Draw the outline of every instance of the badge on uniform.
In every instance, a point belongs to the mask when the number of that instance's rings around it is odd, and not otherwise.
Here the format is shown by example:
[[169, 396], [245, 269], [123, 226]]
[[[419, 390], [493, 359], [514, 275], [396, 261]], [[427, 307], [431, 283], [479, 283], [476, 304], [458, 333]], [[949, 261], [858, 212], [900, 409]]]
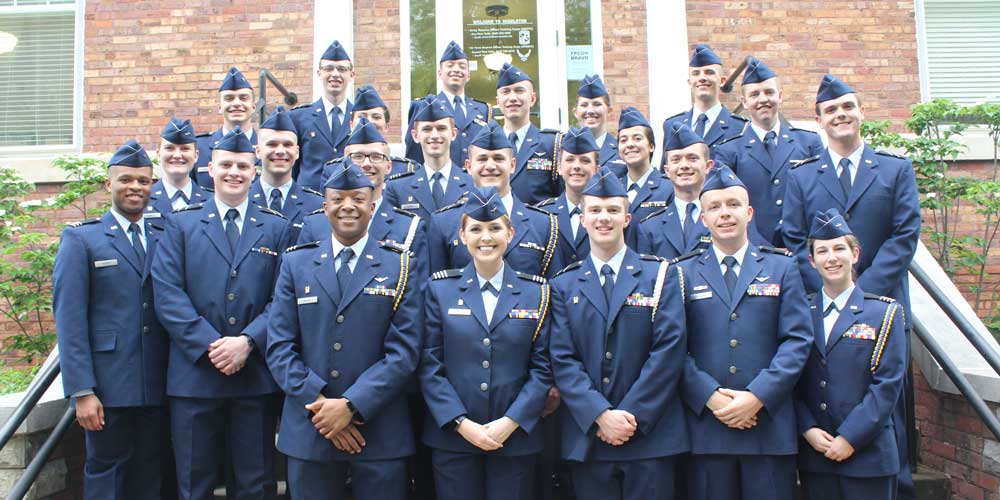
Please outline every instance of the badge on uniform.
[[251, 248], [251, 252], [261, 253], [262, 254], [276, 257], [279, 254], [265, 246], [260, 246], [262, 247]]
[[699, 241], [702, 243], [712, 243], [712, 241], [711, 236], [707, 235], [699, 237]]
[[146, 219], [157, 219], [162, 217], [161, 213], [157, 212], [147, 212], [143, 214], [143, 218]]
[[517, 245], [520, 246], [518, 247], [531, 249], [543, 252], [545, 251], [545, 248], [533, 242], [522, 242]]
[[100, 260], [94, 262], [94, 267], [99, 268], [117, 266], [119, 261], [116, 259], [110, 259], [108, 260]]
[[362, 292], [366, 295], [382, 296], [391, 297], [396, 297], [396, 292], [395, 288], [389, 288], [383, 285], [378, 285], [373, 287], [365, 287]]
[[316, 296], [310, 296], [306, 297], [302, 297], [297, 299], [297, 304], [300, 305], [310, 304], [314, 304], [318, 303], [318, 297]]
[[647, 201], [649, 202], [644, 202], [640, 204], [640, 208], [662, 208], [667, 206], [667, 201]]
[[512, 309], [508, 315], [509, 318], [514, 319], [526, 319], [535, 320], [539, 319], [540, 315], [539, 311], [536, 309]]
[[776, 283], [768, 284], [763, 284], [755, 283], [748, 286], [747, 293], [750, 296], [761, 296], [776, 297], [780, 296], [780, 284]]
[[202, 172], [208, 172], [209, 170], [210, 169], [206, 166], [202, 166], [204, 167], [199, 167], [197, 168], [197, 172], [201, 173]]
[[448, 315], [467, 316], [471, 316], [471, 310], [464, 308], [448, 308]]
[[843, 334], [843, 337], [850, 338], [875, 341], [877, 337], [877, 333], [876, 329], [866, 324], [855, 324]]
[[405, 204], [401, 204], [400, 208], [403, 210], [410, 210], [419, 209], [420, 205], [417, 203], [403, 203]]
[[654, 297], [649, 297], [645, 296], [640, 293], [635, 293], [627, 296], [624, 306], [650, 307], [656, 306]]
[[705, 292], [695, 293], [691, 295], [691, 300], [697, 300], [710, 298], [714, 295], [712, 291], [707, 291]]
[[551, 171], [554, 169], [552, 161], [542, 157], [540, 158], [533, 158], [528, 160], [526, 167], [529, 170], [534, 170]]

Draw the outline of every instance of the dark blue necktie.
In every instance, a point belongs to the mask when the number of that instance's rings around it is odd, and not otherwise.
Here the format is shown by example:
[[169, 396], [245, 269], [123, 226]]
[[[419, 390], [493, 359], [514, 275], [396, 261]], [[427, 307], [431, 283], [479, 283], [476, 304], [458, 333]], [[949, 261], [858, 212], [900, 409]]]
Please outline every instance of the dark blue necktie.
[[341, 126], [341, 110], [339, 106], [334, 108], [331, 112], [331, 140], [334, 144], [336, 146], [337, 141]]
[[849, 198], [852, 187], [852, 184], [850, 170], [851, 161], [847, 158], [842, 158], [839, 163], [841, 171], [839, 175], [839, 180], [845, 196], [845, 198]]
[[457, 126], [461, 129], [465, 126], [466, 115], [462, 101], [461, 97], [455, 96], [453, 101], [455, 118]]
[[614, 287], [614, 272], [610, 265], [606, 264], [601, 267], [601, 276], [604, 277], [604, 282], [602, 288], [607, 303], [610, 308], [611, 304], [611, 300]]
[[442, 208], [444, 197], [444, 190], [442, 184], [443, 175], [439, 172], [435, 172], [431, 178], [432, 197], [435, 204], [435, 208], [438, 209]]
[[131, 243], [138, 257], [139, 262], [141, 266], [144, 266], [146, 254], [141, 241], [139, 224], [132, 222], [129, 227], [129, 231], [131, 235]]
[[508, 136], [508, 138], [512, 146], [514, 154], [516, 155], [518, 150], [517, 145], [517, 136], [516, 132], [511, 132]]
[[723, 276], [725, 282], [731, 298], [735, 289], [737, 280], [737, 274], [735, 270], [737, 263], [736, 259], [730, 255], [723, 258], [722, 264], [726, 266], [726, 271]]
[[686, 212], [683, 230], [684, 239], [686, 247], [685, 250], [692, 248], [694, 242], [693, 241], [695, 230], [694, 211], [696, 207], [693, 202], [689, 202], [686, 207]]
[[764, 141], [764, 145], [767, 152], [769, 156], [773, 158], [774, 152], [775, 147], [776, 135], [774, 131], [769, 131], [765, 134]]
[[225, 218], [226, 223], [225, 232], [232, 253], [235, 254], [236, 250], [238, 247], [240, 236], [240, 232], [236, 222], [236, 220], [239, 216], [239, 212], [235, 209], [232, 208], [227, 211]]
[[499, 295], [499, 291], [493, 286], [491, 282], [487, 282], [482, 286], [482, 291], [485, 291], [491, 293], [494, 297], [498, 297]]
[[272, 189], [270, 194], [269, 207], [270, 209], [275, 211], [280, 212], [282, 208], [282, 192], [278, 189]]
[[703, 137], [705, 136], [706, 126], [708, 119], [706, 114], [702, 113], [698, 117], [694, 131], [698, 136]]
[[352, 248], [348, 247], [344, 247], [341, 251], [338, 256], [340, 260], [340, 266], [336, 274], [337, 274], [338, 285], [340, 286], [341, 292], [343, 294], [350, 279], [351, 273], [349, 265], [350, 260], [354, 257], [354, 252]]
[[175, 201], [179, 198], [183, 200], [185, 204], [189, 204], [190, 203], [188, 198], [186, 194], [182, 191], [181, 190], [177, 190], [171, 198], [171, 202]]

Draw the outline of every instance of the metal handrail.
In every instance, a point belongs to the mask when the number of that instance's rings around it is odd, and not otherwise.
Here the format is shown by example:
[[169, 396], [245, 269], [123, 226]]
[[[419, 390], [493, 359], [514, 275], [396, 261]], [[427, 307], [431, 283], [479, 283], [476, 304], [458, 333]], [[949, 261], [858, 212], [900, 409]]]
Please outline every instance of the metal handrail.
[[19, 404], [0, 430], [0, 449], [4, 448], [16, 431], [20, 427], [59, 374], [60, 370], [59, 352], [53, 352], [36, 375]]
[[260, 126], [266, 119], [266, 103], [267, 83], [269, 82], [282, 94], [285, 105], [289, 107], [294, 107], [298, 102], [298, 97], [296, 93], [289, 90], [267, 69], [261, 69], [259, 73], [259, 97], [256, 109]]
[[67, 431], [75, 420], [76, 416], [74, 408], [71, 404], [66, 410], [56, 426], [34, 456], [20, 477], [6, 497], [7, 500], [22, 500], [36, 480], [47, 462], [49, 457], [58, 445]]
[[752, 56], [746, 56], [728, 77], [726, 83], [721, 86], [720, 89], [723, 93], [731, 93], [735, 84], [736, 79], [746, 68]]

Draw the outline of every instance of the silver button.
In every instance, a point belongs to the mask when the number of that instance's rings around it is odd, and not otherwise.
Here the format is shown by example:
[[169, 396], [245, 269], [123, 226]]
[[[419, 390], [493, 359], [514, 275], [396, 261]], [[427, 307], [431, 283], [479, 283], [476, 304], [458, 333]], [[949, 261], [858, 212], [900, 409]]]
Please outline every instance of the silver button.
[[238, 320], [234, 317], [230, 317], [227, 322], [231, 325], [235, 325], [237, 321]]
[[227, 300], [230, 301], [231, 301], [235, 300], [235, 296], [236, 297], [234, 293], [228, 293], [227, 296]]
[[488, 388], [488, 384], [484, 382], [485, 383], [481, 383], [480, 386], [481, 391], [487, 391], [489, 387]]
[[780, 198], [779, 200], [776, 200], [776, 204], [777, 206], [781, 206], [783, 202]]
[[237, 276], [237, 271], [236, 269], [232, 269], [231, 272], [231, 278], [236, 278]]
[[820, 381], [819, 386], [821, 388], [825, 388], [827, 386], [827, 382], [824, 380], [825, 381]]
[[148, 302], [144, 302], [142, 306], [144, 310], [148, 309], [149, 305]]
[[332, 370], [330, 373], [331, 377], [334, 378], [339, 378], [340, 374], [338, 370]]
[[487, 370], [490, 366], [490, 364], [488, 360], [484, 360], [482, 363], [482, 367]]
[[342, 344], [338, 342], [339, 343], [334, 343], [333, 348], [336, 351], [340, 351], [342, 348]]
[[738, 341], [735, 339], [731, 339], [729, 343], [730, 347], [733, 348], [737, 347], [738, 345]]
[[730, 315], [730, 319], [731, 321], [735, 321], [738, 317], [738, 314], [734, 312]]
[[825, 402], [820, 404], [820, 409], [824, 411], [827, 409], [827, 404]]
[[147, 333], [149, 332], [149, 328], [148, 326], [144, 326], [143, 329], [143, 333]]
[[730, 366], [729, 371], [731, 374], [735, 374], [737, 371], [737, 367], [733, 366]]
[[489, 338], [484, 338], [482, 342], [483, 342], [484, 345], [489, 346], [491, 345], [491, 342]]
[[773, 184], [778, 185], [780, 184], [780, 179], [774, 179]]
[[605, 358], [608, 360], [610, 360], [613, 358], [613, 354], [610, 352], [606, 352], [605, 354]]
[[603, 385], [604, 384], [608, 384], [610, 383], [610, 379], [608, 377], [604, 377], [602, 380]]
[[338, 315], [336, 319], [336, 322], [339, 324], [343, 323], [345, 319], [343, 315]]

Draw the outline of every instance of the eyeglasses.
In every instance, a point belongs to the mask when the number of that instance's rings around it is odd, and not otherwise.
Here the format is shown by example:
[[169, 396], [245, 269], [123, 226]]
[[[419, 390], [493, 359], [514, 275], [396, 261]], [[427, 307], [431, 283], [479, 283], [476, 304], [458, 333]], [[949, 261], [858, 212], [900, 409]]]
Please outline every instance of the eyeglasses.
[[336, 73], [334, 72], [344, 74], [349, 72], [353, 69], [351, 66], [339, 65], [328, 65], [320, 67], [320, 71], [327, 74]]
[[348, 155], [349, 159], [356, 164], [360, 165], [365, 159], [369, 159], [373, 164], [383, 163], [389, 159], [389, 157], [381, 153], [372, 153], [368, 154], [357, 152]]

